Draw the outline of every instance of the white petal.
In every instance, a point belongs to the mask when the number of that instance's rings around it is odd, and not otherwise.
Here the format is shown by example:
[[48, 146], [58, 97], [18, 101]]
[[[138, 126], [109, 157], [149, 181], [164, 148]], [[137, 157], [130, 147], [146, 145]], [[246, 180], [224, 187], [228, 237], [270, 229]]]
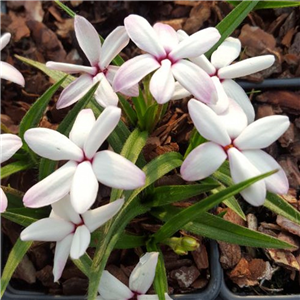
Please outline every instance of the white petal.
[[176, 47], [179, 41], [178, 42], [178, 37], [176, 31], [170, 26], [166, 24], [160, 23], [156, 23], [153, 27], [156, 33], [161, 44], [167, 53], [168, 53], [175, 47]]
[[91, 163], [88, 161], [84, 161], [78, 165], [75, 173], [73, 177], [70, 193], [71, 201], [73, 207], [75, 211], [79, 214], [86, 212], [92, 205], [96, 199], [99, 186], [98, 182], [93, 171]]
[[131, 190], [135, 189], [144, 185], [145, 183], [145, 175], [143, 171], [142, 171], [130, 161], [120, 155], [108, 150], [99, 152], [94, 156], [93, 163], [93, 169], [96, 176], [99, 181], [104, 184], [111, 187], [120, 189]]
[[96, 121], [89, 134], [85, 142], [84, 147], [84, 151], [87, 158], [92, 159], [98, 149], [110, 134], [114, 130], [118, 123], [120, 119], [121, 115], [121, 109], [113, 106], [109, 106], [105, 108]]
[[159, 63], [152, 55], [148, 54], [144, 54], [135, 57], [127, 61], [120, 67], [115, 76], [113, 84], [113, 88], [116, 92], [118, 91], [122, 91], [126, 90], [130, 88], [136, 84], [148, 74], [160, 67]]
[[57, 131], [47, 128], [33, 128], [26, 131], [24, 135], [24, 138], [30, 148], [39, 155], [46, 158], [53, 160], [71, 160], [80, 161], [84, 158], [83, 151], [67, 137]]
[[92, 110], [90, 109], [82, 109], [78, 114], [73, 125], [69, 135], [70, 140], [82, 149], [85, 141], [87, 138], [90, 132], [96, 121], [95, 116]]
[[73, 259], [79, 259], [85, 252], [89, 245], [91, 237], [90, 233], [88, 229], [85, 225], [80, 225], [82, 226], [78, 226], [74, 234], [70, 251], [70, 257]]
[[54, 282], [57, 282], [60, 278], [67, 262], [67, 261], [70, 251], [73, 238], [73, 234], [70, 234], [62, 240], [56, 243], [54, 258], [53, 271], [54, 278]]
[[218, 76], [223, 79], [227, 79], [241, 77], [256, 73], [260, 71], [268, 68], [274, 64], [275, 58], [273, 55], [264, 55], [262, 56], [261, 56], [250, 58], [222, 68], [218, 70]]
[[8, 202], [7, 196], [5, 194], [2, 188], [0, 188], [0, 213], [1, 213], [5, 212], [7, 208]]
[[132, 291], [125, 285], [115, 277], [108, 272], [108, 271], [104, 270], [101, 277], [100, 282], [98, 289], [98, 291], [103, 299], [108, 300], [124, 300], [131, 299], [134, 295]]
[[182, 178], [187, 181], [193, 181], [200, 180], [209, 176], [218, 169], [225, 160], [228, 157], [222, 147], [212, 142], [208, 142], [203, 144], [202, 144], [195, 148], [186, 158], [182, 164], [180, 171]]
[[174, 92], [175, 86], [175, 82], [171, 69], [171, 63], [170, 61], [166, 59], [161, 62], [161, 66], [153, 75], [150, 81], [150, 89], [151, 93], [155, 99], [159, 104], [163, 104], [169, 101], [171, 98]]
[[[260, 173], [240, 151], [235, 148], [230, 148], [227, 153], [229, 158], [230, 168], [232, 178], [235, 183], [238, 183], [256, 176], [260, 174]], [[261, 181], [256, 182], [249, 187], [240, 192], [244, 199], [249, 203], [254, 206], [258, 206], [263, 204], [265, 200], [266, 194], [266, 186], [264, 180], [259, 180]]]
[[171, 99], [172, 100], [177, 100], [182, 99], [186, 97], [188, 97], [192, 94], [190, 92], [185, 89], [185, 88], [181, 86], [179, 82], [176, 81], [175, 83], [175, 87], [173, 95]]
[[201, 135], [207, 139], [212, 141], [222, 146], [226, 146], [230, 144], [231, 140], [226, 130], [223, 125], [222, 121], [219, 119], [218, 115], [207, 106], [200, 102], [192, 98], [188, 103], [188, 107], [189, 113], [191, 117], [196, 128]]
[[182, 86], [186, 89], [192, 94], [193, 94], [195, 98], [203, 102], [208, 103], [216, 103], [217, 99], [217, 92], [215, 87], [209, 75], [198, 66], [186, 60], [182, 60], [172, 65], [172, 72], [174, 76]]
[[268, 191], [277, 194], [287, 194], [289, 186], [288, 180], [285, 173], [279, 164], [277, 163], [275, 159], [265, 152], [261, 150], [247, 150], [242, 152], [248, 159], [261, 173], [265, 173], [274, 170], [278, 169], [278, 172], [264, 179]]
[[89, 210], [81, 215], [84, 221], [85, 226], [86, 225], [90, 232], [92, 232], [101, 226], [114, 216], [120, 209], [124, 203], [124, 199], [119, 199], [115, 201], [97, 208], [92, 210]]
[[48, 218], [44, 218], [33, 223], [26, 228], [22, 231], [20, 236], [21, 240], [26, 241], [34, 240], [37, 241], [60, 241], [68, 235], [73, 232], [75, 228], [74, 224], [68, 221], [60, 219]]
[[101, 54], [101, 58], [99, 66], [103, 71], [110, 63], [119, 53], [129, 42], [129, 38], [126, 31], [124, 26], [119, 26], [111, 32], [107, 37], [104, 42], [102, 46]]
[[25, 84], [25, 80], [22, 74], [13, 66], [5, 62], [1, 61], [0, 64], [0, 77], [1, 79], [5, 79], [20, 85], [21, 85], [23, 88]]
[[213, 52], [211, 58], [211, 62], [214, 66], [215, 68], [219, 69], [226, 66], [230, 65], [239, 55], [241, 51], [241, 43], [239, 39], [231, 37], [227, 37], [224, 41], [217, 49], [217, 50]]
[[24, 205], [31, 208], [42, 207], [53, 203], [61, 199], [69, 193], [73, 176], [75, 172], [77, 167], [77, 162], [70, 161], [58, 169], [50, 175], [30, 188], [25, 194], [23, 198]]
[[0, 41], [0, 51], [8, 44], [11, 38], [11, 34], [7, 32], [8, 33], [5, 33], [1, 36]]
[[91, 23], [87, 21], [84, 17], [76, 15], [74, 19], [74, 25], [76, 37], [79, 44], [79, 45], [83, 51], [90, 62], [91, 66], [96, 66], [98, 63], [100, 59], [101, 48], [101, 44], [99, 36], [97, 32]]
[[46, 67], [50, 68], [49, 69], [61, 71], [63, 72], [72, 74], [73, 73], [82, 73], [80, 72], [87, 73], [93, 75], [97, 72], [97, 68], [96, 67], [92, 67], [77, 65], [66, 63], [62, 63], [50, 61], [49, 60], [46, 64]]
[[[158, 296], [156, 295], [138, 295], [137, 298], [137, 300], [159, 300]], [[172, 299], [166, 292], [165, 295], [165, 300], [172, 300]]]
[[208, 74], [211, 76], [216, 74], [216, 69], [212, 64], [206, 57], [203, 53], [202, 55], [199, 56], [194, 58], [190, 58], [190, 62], [191, 61], [196, 64], [201, 68]]
[[111, 85], [104, 75], [105, 74], [98, 74], [100, 75], [96, 77], [101, 77], [99, 86], [98, 87], [95, 93], [95, 97], [97, 101], [102, 107], [113, 106], [117, 106], [118, 104], [118, 97], [116, 93], [114, 91]]
[[250, 100], [245, 92], [241, 87], [241, 86], [234, 81], [229, 79], [227, 80], [222, 81], [222, 85], [225, 91], [229, 98], [230, 98], [237, 102], [243, 110], [247, 116], [248, 122], [249, 124], [253, 122], [255, 118], [255, 112]]
[[7, 160], [11, 158], [22, 146], [22, 141], [17, 135], [6, 133], [8, 134], [2, 134], [0, 135], [1, 145], [1, 156], [0, 163], [2, 163]]
[[216, 28], [206, 28], [199, 31], [186, 38], [179, 43], [176, 48], [175, 48], [169, 53], [169, 57], [175, 60], [200, 56], [210, 49], [213, 45], [217, 43], [221, 36], [219, 32]]
[[132, 41], [141, 49], [151, 54], [157, 58], [165, 57], [166, 53], [153, 27], [149, 24], [147, 20], [140, 16], [132, 14], [124, 19], [124, 23], [128, 34]]
[[241, 150], [258, 149], [267, 147], [279, 138], [288, 128], [290, 124], [288, 117], [279, 115], [275, 115], [273, 116], [268, 116], [255, 121], [245, 128], [242, 132], [234, 141], [234, 145]]
[[180, 42], [186, 38], [190, 36], [183, 30], [179, 29], [178, 31], [177, 29], [177, 33], [176, 31], [179, 40]]
[[145, 294], [148, 290], [152, 284], [154, 279], [159, 252], [148, 252], [140, 258], [139, 262], [134, 269], [131, 274], [129, 280], [129, 288], [133, 291], [137, 292], [141, 294]]

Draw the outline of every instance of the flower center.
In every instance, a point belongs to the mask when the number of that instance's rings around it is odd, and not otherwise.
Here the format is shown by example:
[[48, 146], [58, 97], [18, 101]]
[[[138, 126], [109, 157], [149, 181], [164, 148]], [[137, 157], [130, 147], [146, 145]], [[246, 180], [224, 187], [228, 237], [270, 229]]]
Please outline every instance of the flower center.
[[169, 60], [171, 64], [172, 65], [176, 63], [178, 61], [176, 60], [169, 55], [169, 53], [168, 53], [164, 56], [156, 58], [157, 61], [161, 64], [162, 64], [162, 61], [167, 60]]
[[223, 147], [223, 148], [226, 153], [227, 153], [230, 148], [234, 148], [236, 147], [232, 144], [230, 144]]

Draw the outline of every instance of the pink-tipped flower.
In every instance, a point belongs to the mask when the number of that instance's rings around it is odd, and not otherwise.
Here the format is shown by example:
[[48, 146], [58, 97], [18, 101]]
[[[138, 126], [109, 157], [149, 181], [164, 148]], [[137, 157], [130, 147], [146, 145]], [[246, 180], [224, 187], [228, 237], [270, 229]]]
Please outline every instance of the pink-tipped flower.
[[[1, 152], [0, 155], [0, 162], [1, 164], [11, 158], [22, 146], [22, 140], [16, 135], [6, 133], [8, 134], [1, 134], [0, 137]], [[5, 194], [1, 187], [0, 194], [0, 213], [4, 212], [6, 210], [8, 202]]]
[[168, 102], [171, 98], [174, 92], [175, 86], [175, 79], [185, 88], [197, 98], [206, 103], [215, 103], [217, 99], [215, 88], [208, 74], [196, 65], [184, 58], [196, 57], [204, 53], [212, 47], [219, 39], [220, 35], [217, 29], [213, 28], [208, 28], [195, 33], [180, 43], [176, 31], [167, 24], [157, 23], [152, 27], [145, 18], [135, 15], [131, 15], [124, 19], [125, 27], [130, 38], [138, 47], [147, 53], [138, 56], [126, 62], [121, 66], [116, 75], [113, 84], [114, 90], [122, 92], [126, 94], [125, 90], [127, 90], [136, 84], [148, 74], [155, 71], [150, 81], [150, 92], [158, 103], [162, 104]]
[[80, 215], [76, 213], [71, 204], [69, 194], [68, 196], [53, 204], [51, 213], [49, 217], [40, 220], [30, 225], [24, 230], [21, 233], [20, 240], [27, 241], [39, 241], [56, 242], [56, 246], [54, 258], [53, 274], [55, 283], [60, 278], [69, 256], [73, 259], [78, 259], [84, 254], [90, 243], [91, 233], [101, 226], [114, 216], [120, 209], [124, 203], [124, 199], [119, 199], [113, 202], [92, 210], [90, 210]]
[[80, 214], [89, 209], [94, 202], [96, 198], [99, 186], [98, 181], [108, 186], [115, 188], [128, 190], [135, 189], [144, 185], [145, 181], [145, 174], [131, 162], [120, 155], [108, 150], [98, 151], [98, 149], [118, 124], [121, 116], [121, 110], [113, 106], [108, 106], [101, 114], [96, 121], [92, 109], [84, 109], [78, 114], [68, 138], [57, 131], [45, 128], [36, 128], [30, 129], [25, 132], [24, 139], [32, 150], [41, 156], [53, 160], [67, 160], [69, 161], [53, 173], [29, 189], [25, 194], [23, 200], [26, 207], [40, 207], [51, 204], [59, 200], [70, 192], [71, 202], [76, 212]]
[[258, 120], [247, 126], [247, 117], [239, 105], [232, 101], [227, 112], [218, 115], [207, 106], [192, 98], [188, 103], [188, 107], [190, 115], [198, 132], [209, 141], [195, 148], [187, 157], [183, 163], [180, 171], [183, 178], [188, 181], [193, 181], [200, 180], [210, 175], [220, 167], [223, 162], [227, 159], [229, 160], [231, 176], [234, 182], [237, 183], [266, 172], [277, 169], [279, 171], [263, 180], [257, 182], [252, 185], [241, 192], [244, 199], [251, 204], [255, 206], [261, 205], [265, 202], [266, 190], [279, 194], [286, 194], [288, 190], [288, 181], [284, 172], [278, 163], [269, 155], [260, 149], [267, 147], [281, 136], [286, 131], [290, 124], [288, 117], [279, 115], [266, 117]]
[[[0, 61], [0, 77], [1, 79], [5, 79], [11, 81], [24, 87], [25, 83], [25, 80], [22, 74], [14, 67], [6, 62]], [[6, 33], [0, 37], [0, 51], [8, 44], [11, 38], [11, 34], [10, 33]]]
[[[46, 67], [56, 70], [62, 71], [68, 73], [83, 73], [81, 76], [64, 89], [59, 98], [57, 104], [58, 109], [64, 108], [78, 101], [95, 83], [101, 81], [95, 94], [95, 98], [101, 106], [106, 107], [110, 105], [117, 106], [118, 102], [118, 97], [111, 85], [116, 72], [118, 68], [117, 66], [110, 65], [111, 62], [128, 43], [129, 42], [129, 38], [125, 30], [124, 26], [119, 26], [107, 37], [102, 45], [98, 34], [92, 24], [83, 17], [76, 15], [74, 19], [74, 25], [76, 37], [81, 48], [90, 62], [90, 66], [79, 66], [71, 64], [54, 62], [50, 61], [46, 63]], [[133, 87], [133, 94], [138, 90], [137, 86]], [[132, 91], [128, 91], [129, 95]]]
[[[131, 299], [146, 300], [157, 300], [159, 299], [157, 295], [145, 295], [154, 281], [155, 273], [159, 252], [148, 252], [140, 258], [140, 260], [132, 272], [129, 278], [129, 288], [116, 278], [107, 271], [103, 271], [98, 290], [101, 296], [97, 297], [98, 300], [127, 300]], [[173, 300], [166, 293], [164, 298], [167, 300]]]

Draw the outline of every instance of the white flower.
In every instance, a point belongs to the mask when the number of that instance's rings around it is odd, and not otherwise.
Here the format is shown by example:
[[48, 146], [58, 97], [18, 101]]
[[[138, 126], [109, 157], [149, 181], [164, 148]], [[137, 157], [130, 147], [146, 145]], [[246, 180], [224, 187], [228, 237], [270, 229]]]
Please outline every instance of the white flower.
[[[155, 273], [159, 252], [149, 252], [140, 258], [140, 260], [132, 272], [129, 279], [129, 288], [116, 278], [107, 271], [103, 271], [98, 290], [101, 296], [96, 298], [99, 300], [127, 300], [131, 299], [144, 300], [158, 300], [158, 295], [145, 295], [154, 281]], [[165, 296], [165, 300], [172, 300], [166, 293]]]
[[[23, 76], [16, 68], [5, 62], [1, 61], [0, 62], [0, 78], [8, 80], [18, 84], [24, 87], [25, 83], [24, 77]], [[0, 51], [8, 44], [11, 38], [11, 34], [10, 33], [6, 33], [1, 36], [0, 41]]]
[[26, 207], [40, 207], [54, 203], [66, 195], [70, 192], [72, 206], [77, 213], [84, 213], [94, 202], [96, 198], [99, 186], [98, 181], [108, 186], [115, 188], [128, 190], [137, 188], [144, 185], [145, 181], [145, 174], [131, 162], [118, 154], [107, 150], [97, 151], [119, 122], [121, 115], [121, 110], [113, 106], [108, 106], [101, 114], [96, 121], [94, 115], [91, 109], [84, 109], [78, 114], [68, 138], [57, 131], [45, 128], [34, 128], [26, 131], [24, 138], [32, 150], [41, 156], [53, 160], [70, 160], [50, 175], [29, 189], [24, 196], [23, 200]]
[[124, 203], [124, 199], [119, 199], [113, 202], [92, 210], [90, 210], [80, 215], [75, 212], [71, 204], [69, 194], [66, 197], [53, 204], [51, 213], [49, 217], [40, 220], [30, 225], [21, 232], [20, 240], [29, 241], [33, 240], [40, 241], [56, 242], [56, 246], [54, 260], [53, 273], [55, 283], [60, 278], [67, 261], [69, 254], [72, 259], [78, 259], [84, 254], [90, 243], [91, 233], [110, 219], [118, 212]]
[[209, 28], [199, 31], [181, 42], [180, 43], [176, 31], [167, 24], [157, 23], [152, 27], [145, 18], [135, 15], [131, 15], [124, 19], [125, 27], [129, 36], [136, 45], [147, 53], [138, 56], [126, 62], [121, 66], [116, 75], [113, 84], [114, 90], [124, 92], [136, 84], [148, 74], [155, 71], [150, 82], [150, 89], [151, 93], [157, 102], [161, 104], [168, 102], [171, 98], [174, 92], [175, 86], [175, 79], [200, 100], [206, 103], [214, 103], [217, 101], [215, 88], [209, 76], [200, 68], [184, 58], [196, 57], [202, 54], [211, 48], [219, 39], [220, 35], [217, 29], [213, 28]]
[[289, 126], [289, 122], [288, 117], [279, 115], [266, 117], [258, 120], [247, 126], [247, 119], [241, 108], [232, 100], [229, 114], [218, 115], [207, 106], [192, 98], [188, 104], [189, 112], [196, 128], [201, 135], [209, 141], [198, 146], [189, 154], [183, 163], [180, 171], [183, 178], [188, 181], [193, 181], [202, 179], [210, 175], [219, 168], [224, 161], [228, 158], [230, 166], [231, 175], [234, 182], [237, 183], [266, 172], [273, 170], [278, 169], [279, 171], [263, 180], [259, 181], [242, 191], [241, 193], [245, 200], [251, 204], [257, 206], [263, 204], [266, 196], [266, 189], [274, 193], [283, 194], [287, 193], [288, 189], [288, 181], [284, 172], [278, 163], [269, 155], [260, 149], [267, 147], [276, 140], [286, 131]]

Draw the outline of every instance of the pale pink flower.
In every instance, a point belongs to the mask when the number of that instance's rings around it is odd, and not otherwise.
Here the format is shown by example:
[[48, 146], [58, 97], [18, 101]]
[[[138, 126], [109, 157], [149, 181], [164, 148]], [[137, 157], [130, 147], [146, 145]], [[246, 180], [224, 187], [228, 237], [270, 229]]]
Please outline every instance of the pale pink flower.
[[24, 139], [32, 150], [41, 156], [53, 160], [68, 160], [68, 162], [44, 179], [29, 189], [25, 194], [23, 200], [26, 207], [40, 207], [54, 203], [70, 192], [72, 206], [77, 213], [81, 214], [91, 207], [96, 198], [99, 186], [98, 181], [108, 186], [115, 188], [129, 190], [143, 186], [145, 182], [145, 174], [131, 162], [120, 155], [108, 150], [98, 151], [99, 148], [114, 129], [120, 120], [121, 114], [121, 109], [113, 106], [108, 106], [101, 114], [96, 121], [92, 109], [85, 109], [80, 112], [77, 117], [68, 138], [57, 131], [45, 128], [36, 128], [30, 129], [25, 132]]
[[257, 206], [263, 204], [266, 196], [266, 190], [279, 194], [286, 194], [288, 190], [288, 181], [284, 172], [278, 163], [269, 155], [260, 149], [265, 148], [275, 141], [286, 131], [290, 124], [288, 117], [276, 115], [262, 118], [254, 122], [247, 126], [247, 118], [240, 106], [233, 101], [230, 104], [230, 113], [226, 113], [218, 115], [207, 106], [192, 98], [188, 104], [189, 113], [197, 130], [208, 142], [202, 144], [195, 148], [187, 157], [183, 163], [180, 171], [183, 178], [188, 181], [193, 181], [200, 180], [210, 175], [217, 170], [226, 159], [229, 160], [231, 175], [234, 182], [237, 183], [266, 172], [273, 170], [278, 169], [279, 171], [263, 180], [257, 182], [252, 185], [241, 192], [244, 199], [251, 204]]
[[[25, 83], [25, 81], [23, 75], [14, 67], [6, 62], [0, 61], [0, 78], [8, 80], [18, 84], [24, 87]], [[10, 33], [6, 33], [1, 36], [0, 41], [0, 51], [8, 44], [11, 38], [11, 34]]]
[[220, 35], [217, 29], [213, 28], [208, 28], [195, 33], [188, 38], [180, 42], [176, 31], [167, 24], [157, 23], [152, 27], [147, 20], [137, 15], [131, 15], [124, 19], [125, 27], [130, 38], [138, 47], [147, 53], [138, 56], [126, 62], [121, 66], [116, 75], [113, 84], [114, 90], [124, 92], [136, 84], [148, 74], [155, 71], [150, 80], [150, 91], [156, 101], [161, 104], [168, 102], [171, 98], [174, 92], [175, 86], [175, 79], [200, 100], [206, 103], [215, 103], [217, 99], [215, 88], [209, 76], [200, 68], [193, 63], [184, 58], [196, 57], [204, 53], [212, 47], [219, 39]]

